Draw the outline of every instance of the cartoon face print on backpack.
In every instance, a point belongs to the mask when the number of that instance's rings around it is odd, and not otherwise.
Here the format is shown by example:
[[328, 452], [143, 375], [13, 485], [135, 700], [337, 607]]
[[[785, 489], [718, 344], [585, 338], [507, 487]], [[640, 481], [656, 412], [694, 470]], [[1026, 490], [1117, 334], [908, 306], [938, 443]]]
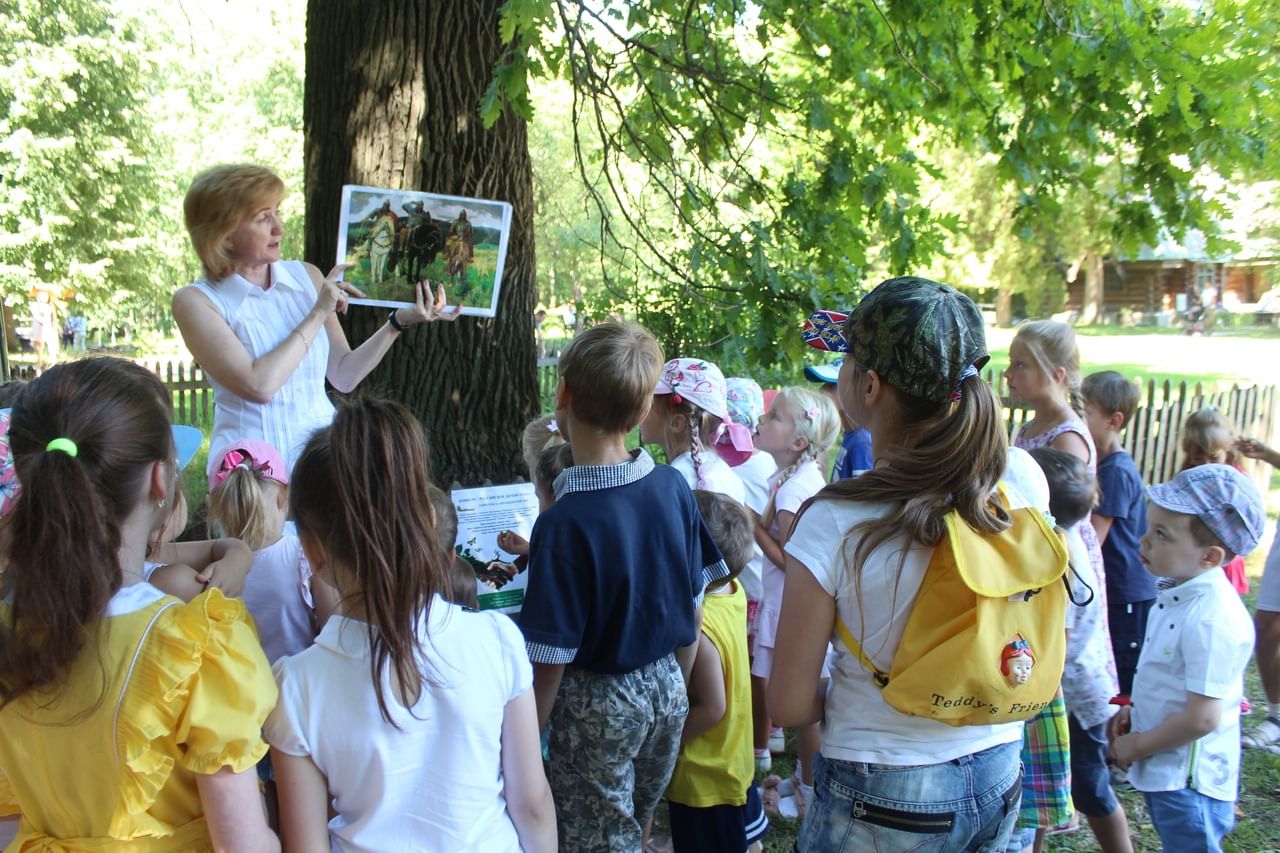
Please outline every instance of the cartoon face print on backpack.
[[1035, 657], [1028, 644], [1021, 635], [1017, 635], [1014, 640], [1005, 646], [1001, 655], [1000, 669], [1006, 680], [1011, 687], [1016, 687], [1026, 684], [1030, 679], [1035, 663]]

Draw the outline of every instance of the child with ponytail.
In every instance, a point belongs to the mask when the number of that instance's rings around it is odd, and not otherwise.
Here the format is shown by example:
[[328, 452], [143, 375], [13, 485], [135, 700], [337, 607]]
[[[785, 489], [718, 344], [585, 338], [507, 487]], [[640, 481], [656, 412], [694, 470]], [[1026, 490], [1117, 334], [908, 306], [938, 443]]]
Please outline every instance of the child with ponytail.
[[[1006, 843], [1021, 796], [1019, 746], [1023, 722], [955, 727], [899, 711], [886, 701], [871, 669], [842, 641], [836, 643], [829, 687], [820, 691], [821, 674], [838, 618], [859, 641], [876, 670], [889, 671], [936, 546], [943, 541], [947, 514], [954, 510], [974, 531], [993, 536], [1010, 526], [1009, 515], [994, 493], [1011, 462], [998, 399], [978, 374], [988, 360], [982, 316], [974, 302], [951, 287], [919, 277], [900, 277], [883, 282], [864, 298], [841, 325], [828, 328], [832, 350], [846, 353], [837, 384], [841, 408], [870, 431], [876, 466], [862, 475], [828, 485], [800, 512], [786, 546], [785, 586], [768, 691], [770, 715], [785, 726], [822, 722], [822, 746], [814, 762], [815, 790], [795, 847], [801, 853], [850, 849], [1000, 850]], [[1007, 488], [1010, 509], [1029, 505], [1018, 489]]]
[[218, 455], [211, 475], [208, 520], [225, 535], [244, 542], [253, 553], [251, 568], [240, 597], [255, 619], [264, 651], [272, 663], [282, 657], [296, 654], [307, 648], [336, 605], [336, 591], [312, 575], [296, 534], [285, 527], [290, 478], [281, 453], [263, 440], [242, 440]]
[[531, 669], [519, 628], [502, 613], [470, 611], [445, 600], [450, 584], [448, 551], [440, 542], [431, 505], [426, 444], [420, 423], [399, 403], [357, 400], [338, 412], [332, 425], [313, 434], [291, 473], [290, 506], [302, 547], [314, 572], [339, 590], [338, 609], [309, 649], [275, 664], [282, 698], [266, 724], [279, 791], [282, 834], [289, 850], [352, 850], [551, 851], [557, 846], [555, 811], [542, 765]]
[[[822, 467], [840, 432], [841, 418], [829, 396], [799, 386], [783, 389], [760, 420], [756, 444], [773, 458], [778, 470], [770, 480], [770, 498], [762, 516], [756, 522], [755, 539], [763, 554], [763, 601], [755, 623], [756, 641], [751, 669], [755, 710], [754, 718], [756, 755], [768, 754], [770, 731], [768, 715], [763, 700], [772, 667], [776, 629], [782, 602], [785, 558], [782, 549], [791, 533], [797, 511], [810, 498], [819, 492], [827, 482]], [[788, 806], [783, 816], [798, 816], [806, 799], [812, 800], [813, 760], [821, 741], [817, 723], [800, 727], [795, 815]]]
[[[1032, 410], [1035, 416], [1015, 433], [1013, 445], [1027, 451], [1047, 446], [1070, 454], [1084, 461], [1090, 473], [1096, 476], [1097, 453], [1086, 422], [1079, 353], [1074, 330], [1064, 323], [1048, 320], [1023, 323], [1010, 346], [1010, 364], [1004, 375], [1011, 398]], [[1023, 790], [1022, 813], [1018, 824], [1023, 842], [1029, 848], [1033, 838], [1072, 820], [1069, 732], [1065, 703], [1060, 693], [1050, 705], [1026, 724], [1023, 755], [1027, 769]], [[1083, 572], [1104, 612], [1107, 608], [1104, 561], [1094, 526], [1087, 515], [1069, 528], [1080, 537], [1089, 558], [1089, 572]], [[1114, 657], [1107, 658], [1107, 678], [1114, 678]], [[1105, 622], [1102, 627], [1108, 648], [1112, 645], [1109, 629]]]
[[24, 389], [14, 408], [8, 436], [22, 493], [5, 522], [10, 535], [9, 564], [0, 582], [0, 765], [10, 773], [0, 780], [0, 808], [23, 815], [12, 849], [279, 850], [265, 819], [254, 766], [266, 752], [260, 729], [278, 695], [245, 607], [213, 588], [184, 604], [143, 580], [145, 555], [151, 535], [167, 518], [179, 484], [169, 394], [152, 372], [120, 359], [92, 358], [53, 367]]
[[715, 451], [714, 446], [729, 422], [726, 380], [717, 365], [702, 359], [677, 358], [667, 361], [654, 391], [653, 404], [641, 425], [641, 442], [661, 445], [670, 465], [683, 475], [690, 488], [720, 493], [746, 504], [746, 494], [742, 481]]

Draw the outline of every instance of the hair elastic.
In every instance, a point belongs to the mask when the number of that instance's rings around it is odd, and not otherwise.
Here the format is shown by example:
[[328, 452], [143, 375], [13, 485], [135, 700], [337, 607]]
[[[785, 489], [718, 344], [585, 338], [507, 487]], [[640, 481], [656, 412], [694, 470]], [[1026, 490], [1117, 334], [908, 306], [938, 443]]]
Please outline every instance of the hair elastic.
[[951, 393], [949, 402], [953, 403], [958, 402], [962, 399], [962, 385], [965, 380], [980, 375], [978, 370], [975, 366], [971, 365], [962, 372], [955, 385], [954, 389]]
[[73, 458], [77, 457], [78, 453], [78, 448], [76, 444], [72, 439], [65, 437], [59, 437], [50, 441], [46, 446], [46, 452], [50, 452], [59, 451]]
[[547, 422], [546, 428], [550, 434], [560, 434], [560, 429], [557, 420], [553, 418]]

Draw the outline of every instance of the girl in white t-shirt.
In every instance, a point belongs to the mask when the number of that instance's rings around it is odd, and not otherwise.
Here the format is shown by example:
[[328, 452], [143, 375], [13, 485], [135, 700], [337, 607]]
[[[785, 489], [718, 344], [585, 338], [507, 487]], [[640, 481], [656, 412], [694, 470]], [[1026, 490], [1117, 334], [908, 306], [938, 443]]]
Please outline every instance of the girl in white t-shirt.
[[447, 601], [449, 547], [439, 538], [429, 496], [427, 452], [421, 424], [400, 404], [369, 399], [341, 408], [331, 426], [312, 435], [291, 474], [290, 506], [302, 545], [314, 572], [339, 590], [339, 606], [311, 647], [274, 665], [281, 700], [264, 727], [278, 780], [282, 834], [288, 850], [553, 851], [557, 844], [554, 806], [543, 769], [530, 666], [521, 631], [506, 615], [464, 609]]
[[648, 414], [640, 426], [642, 442], [661, 445], [669, 464], [683, 475], [691, 488], [724, 494], [745, 505], [746, 495], [742, 481], [714, 450], [715, 444], [729, 421], [726, 394], [726, 380], [716, 364], [700, 359], [678, 358], [667, 362], [655, 389], [653, 402]]
[[[827, 691], [818, 690], [837, 614], [878, 669], [889, 671], [934, 547], [944, 536], [946, 514], [954, 509], [975, 530], [992, 534], [1008, 528], [1008, 515], [992, 497], [1010, 456], [999, 401], [977, 372], [988, 361], [982, 317], [972, 300], [950, 287], [915, 276], [886, 280], [865, 297], [843, 323], [822, 331], [821, 345], [848, 354], [839, 372], [838, 393], [842, 408], [870, 431], [877, 466], [858, 477], [828, 485], [797, 519], [786, 547], [785, 583], [767, 702], [773, 721], [789, 726], [822, 721], [822, 746], [814, 764], [815, 790], [796, 844], [801, 853], [885, 849], [998, 850], [1007, 842], [1020, 806], [1020, 724], [957, 727], [900, 712], [886, 703], [870, 672], [838, 638]], [[1028, 503], [1012, 486], [1006, 490], [1014, 508]], [[1024, 454], [1018, 454], [1033, 476], [1043, 478]]]
[[270, 663], [308, 648], [336, 604], [336, 592], [324, 582], [313, 578], [296, 534], [285, 527], [290, 477], [281, 453], [265, 441], [244, 439], [218, 455], [210, 479], [208, 520], [226, 536], [241, 540], [253, 551], [252, 566], [239, 595], [255, 621], [264, 651]]
[[[756, 519], [755, 541], [763, 553], [763, 600], [756, 622], [756, 643], [751, 667], [754, 697], [762, 701], [772, 668], [776, 628], [782, 602], [785, 560], [782, 549], [792, 531], [796, 513], [804, 502], [821, 490], [827, 481], [821, 468], [840, 431], [840, 417], [829, 397], [803, 387], [790, 387], [781, 391], [758, 423], [756, 445], [773, 458], [778, 470], [769, 480], [770, 498], [762, 515]], [[817, 723], [800, 726], [797, 774], [801, 788], [796, 805], [801, 807], [813, 784], [813, 760], [821, 740]], [[761, 701], [754, 713], [756, 751], [768, 753], [770, 730], [767, 710]]]

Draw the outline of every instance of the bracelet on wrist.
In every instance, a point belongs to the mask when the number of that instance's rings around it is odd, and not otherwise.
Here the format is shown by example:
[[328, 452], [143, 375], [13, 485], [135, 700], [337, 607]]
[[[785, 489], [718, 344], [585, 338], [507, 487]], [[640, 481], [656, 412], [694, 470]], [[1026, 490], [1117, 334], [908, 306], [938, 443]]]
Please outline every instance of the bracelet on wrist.
[[309, 349], [311, 343], [305, 336], [302, 332], [297, 329], [293, 329], [291, 334], [296, 334], [301, 340], [304, 344], [304, 351]]
[[394, 309], [389, 313], [388, 322], [396, 332], [404, 332], [409, 328], [398, 320], [397, 313], [398, 309]]

